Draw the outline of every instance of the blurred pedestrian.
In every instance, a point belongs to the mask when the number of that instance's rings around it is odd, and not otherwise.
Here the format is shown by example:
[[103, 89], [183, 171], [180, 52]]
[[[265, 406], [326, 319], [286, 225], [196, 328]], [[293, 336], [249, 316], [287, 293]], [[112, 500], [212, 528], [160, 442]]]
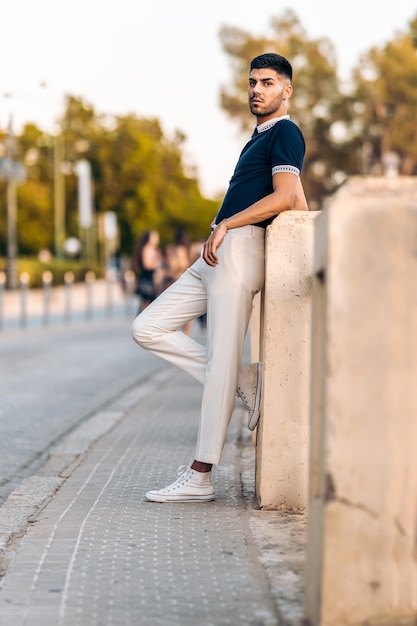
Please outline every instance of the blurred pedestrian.
[[[197, 241], [191, 243], [190, 250], [190, 263], [191, 265], [199, 259], [202, 254], [204, 246], [205, 240], [201, 240]], [[197, 321], [202, 331], [205, 332], [207, 328], [207, 314], [206, 312], [199, 316], [198, 315]]]
[[[191, 265], [191, 242], [184, 229], [180, 227], [176, 231], [174, 241], [166, 246], [164, 252], [164, 272], [163, 287], [161, 290], [165, 289], [175, 282]], [[182, 328], [183, 332], [189, 335], [191, 331], [192, 321], [188, 321]]]
[[160, 270], [162, 262], [162, 256], [160, 248], [160, 238], [157, 230], [147, 230], [142, 233], [137, 242], [132, 258], [132, 269], [136, 276], [136, 288], [135, 293], [140, 297], [139, 313], [145, 309], [158, 296], [158, 276], [157, 272]]
[[176, 231], [174, 241], [172, 244], [168, 244], [165, 249], [165, 255], [167, 266], [168, 279], [174, 282], [178, 279], [191, 264], [191, 241], [183, 228], [178, 228]]

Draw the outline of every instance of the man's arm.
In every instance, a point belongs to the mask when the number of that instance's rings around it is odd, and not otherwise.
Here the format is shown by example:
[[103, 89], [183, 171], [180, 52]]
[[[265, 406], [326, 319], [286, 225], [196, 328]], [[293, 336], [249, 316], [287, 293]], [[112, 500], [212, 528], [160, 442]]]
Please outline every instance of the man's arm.
[[298, 182], [296, 190], [295, 201], [293, 208], [293, 210], [309, 210], [308, 204], [305, 195], [304, 191], [303, 186], [300, 179], [298, 179]]
[[[205, 243], [203, 249], [203, 258], [207, 264], [214, 266], [218, 264], [217, 250], [221, 245], [226, 234], [229, 229], [235, 228], [258, 223], [275, 216], [284, 211], [298, 208], [297, 205], [307, 207], [305, 200], [304, 192], [298, 178], [295, 174], [287, 172], [280, 172], [273, 175], [273, 192], [245, 209], [234, 215], [227, 220], [223, 220], [215, 229]], [[298, 202], [295, 201], [298, 193]]]

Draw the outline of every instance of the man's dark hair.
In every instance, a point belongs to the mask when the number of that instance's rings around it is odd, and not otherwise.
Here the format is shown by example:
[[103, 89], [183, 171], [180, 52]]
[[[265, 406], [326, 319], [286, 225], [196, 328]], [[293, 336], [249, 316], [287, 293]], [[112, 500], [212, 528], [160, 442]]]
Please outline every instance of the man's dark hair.
[[292, 81], [292, 67], [288, 60], [284, 57], [278, 54], [274, 53], [266, 53], [258, 56], [252, 59], [250, 66], [250, 72], [254, 69], [270, 68], [275, 70], [279, 74], [286, 75]]

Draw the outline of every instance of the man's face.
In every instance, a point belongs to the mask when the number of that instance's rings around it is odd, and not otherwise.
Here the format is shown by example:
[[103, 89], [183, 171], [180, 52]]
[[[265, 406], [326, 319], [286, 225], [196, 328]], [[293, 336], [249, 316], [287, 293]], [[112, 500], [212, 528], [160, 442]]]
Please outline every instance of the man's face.
[[259, 120], [266, 121], [271, 118], [276, 116], [283, 115], [287, 112], [287, 101], [292, 92], [292, 88], [288, 79], [284, 76], [277, 74], [275, 70], [266, 68], [252, 70], [249, 77], [248, 96], [250, 110]]

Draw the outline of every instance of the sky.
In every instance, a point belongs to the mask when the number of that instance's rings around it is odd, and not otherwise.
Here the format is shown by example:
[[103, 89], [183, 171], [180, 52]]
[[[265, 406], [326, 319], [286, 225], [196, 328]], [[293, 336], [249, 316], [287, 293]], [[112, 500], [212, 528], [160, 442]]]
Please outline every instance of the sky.
[[400, 32], [406, 31], [409, 23], [417, 14], [416, 0], [401, 0], [384, 7], [371, 0], [352, 0], [343, 4], [332, 0], [265, 0], [261, 3], [244, 0], [155, 0], [70, 0], [7, 0], [1, 10], [2, 31], [0, 39], [0, 128], [5, 128], [10, 118], [16, 133], [24, 122], [32, 121], [50, 133], [64, 108], [64, 94], [85, 98], [98, 114], [122, 115], [130, 113], [159, 119], [165, 135], [170, 138], [178, 128], [187, 138], [184, 148], [186, 161], [196, 167], [203, 194], [213, 198], [226, 187], [241, 149], [248, 138], [240, 133], [237, 125], [220, 109], [219, 98], [220, 87], [233, 79], [228, 58], [222, 50], [219, 35], [221, 26], [234, 26], [258, 37], [270, 34], [270, 22], [289, 7], [294, 11], [309, 38], [328, 37], [336, 48], [339, 76], [347, 79], [352, 68], [358, 63], [360, 55], [374, 46], [382, 46]]

